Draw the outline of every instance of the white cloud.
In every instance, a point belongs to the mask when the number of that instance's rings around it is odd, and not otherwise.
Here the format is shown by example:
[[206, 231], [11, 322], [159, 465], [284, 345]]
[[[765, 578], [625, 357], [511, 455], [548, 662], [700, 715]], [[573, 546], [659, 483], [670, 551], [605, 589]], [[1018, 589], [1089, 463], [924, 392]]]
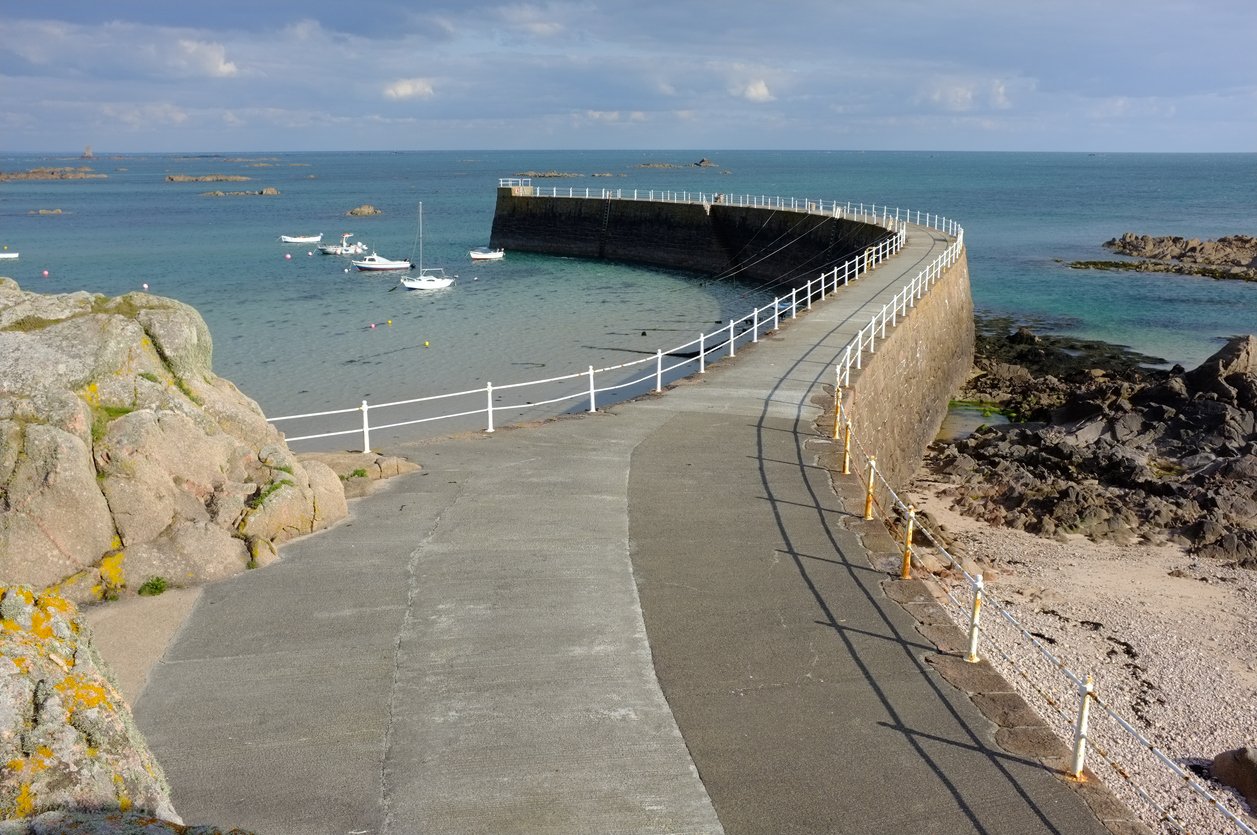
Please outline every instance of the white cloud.
[[749, 101], [759, 103], [773, 101], [775, 97], [771, 93], [765, 80], [759, 79], [739, 87], [735, 87], [731, 92], [735, 95], [739, 96]]
[[226, 48], [220, 43], [206, 42], [180, 38], [177, 43], [178, 48], [173, 62], [192, 76], [231, 77], [237, 75], [239, 71], [237, 66], [226, 58]]
[[388, 97], [394, 99], [405, 99], [414, 98], [431, 99], [435, 94], [435, 90], [431, 80], [423, 78], [412, 78], [410, 79], [400, 79], [385, 87], [384, 94]]
[[601, 125], [634, 124], [647, 123], [650, 117], [643, 111], [618, 111], [586, 110], [573, 114], [573, 125], [597, 124]]

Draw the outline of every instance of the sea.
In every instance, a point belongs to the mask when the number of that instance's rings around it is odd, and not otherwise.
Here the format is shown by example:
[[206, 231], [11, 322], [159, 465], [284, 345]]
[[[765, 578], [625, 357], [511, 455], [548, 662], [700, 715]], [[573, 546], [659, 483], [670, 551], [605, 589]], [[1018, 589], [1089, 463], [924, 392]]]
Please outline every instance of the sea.
[[[1168, 275], [1070, 269], [1071, 261], [1115, 259], [1101, 244], [1126, 232], [1202, 238], [1257, 233], [1257, 154], [1050, 153], [670, 150], [666, 151], [475, 151], [150, 154], [0, 154], [0, 171], [22, 171], [41, 166], [89, 168], [94, 179], [0, 182], [0, 248], [20, 252], [20, 259], [0, 261], [0, 271], [29, 291], [119, 294], [141, 290], [187, 302], [204, 316], [214, 340], [214, 372], [232, 381], [272, 416], [336, 409], [533, 380], [626, 362], [684, 343], [772, 300], [764, 286], [607, 262], [508, 252], [500, 262], [471, 262], [468, 250], [489, 243], [499, 178], [531, 176], [536, 185], [598, 189], [685, 190], [874, 204], [943, 215], [964, 226], [976, 311], [1054, 333], [1126, 345], [1157, 364], [1195, 367], [1234, 335], [1257, 331], [1257, 283]], [[413, 293], [399, 288], [396, 274], [366, 274], [312, 246], [282, 244], [280, 235], [321, 235], [328, 244], [347, 231], [385, 257], [419, 259], [459, 277], [449, 290]], [[248, 177], [240, 182], [170, 182], [168, 175]], [[352, 217], [346, 212], [367, 203], [381, 210], [376, 216]], [[268, 189], [280, 193], [213, 196], [206, 193]]]

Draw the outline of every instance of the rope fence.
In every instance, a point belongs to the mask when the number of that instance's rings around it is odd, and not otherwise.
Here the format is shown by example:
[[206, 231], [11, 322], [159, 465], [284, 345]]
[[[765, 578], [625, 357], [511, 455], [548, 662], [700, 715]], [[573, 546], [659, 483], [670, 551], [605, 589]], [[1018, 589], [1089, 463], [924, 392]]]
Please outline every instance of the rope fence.
[[[852, 411], [842, 403], [842, 389], [850, 384], [851, 367], [859, 368], [859, 347], [854, 347], [835, 368], [834, 439], [842, 442], [841, 473], [855, 476], [864, 488], [863, 519], [881, 521], [902, 550], [901, 579], [911, 579], [914, 562], [920, 568], [918, 535], [940, 555], [950, 573], [950, 578], [922, 571], [923, 579], [935, 583], [950, 606], [945, 607], [967, 634], [965, 661], [979, 663], [982, 654], [990, 655], [1001, 673], [1021, 684], [1020, 691], [1058, 737], [1070, 743], [1072, 756], [1068, 773], [1073, 779], [1083, 780], [1093, 755], [1102, 764], [1090, 770], [1118, 793], [1140, 801], [1154, 822], [1176, 832], [1191, 832], [1181, 819], [1191, 804], [1204, 804], [1207, 812], [1217, 816], [1219, 826], [1232, 825], [1232, 832], [1257, 835], [1257, 831], [1233, 799], [1216, 796], [1197, 776], [1174, 760], [1107, 702], [1093, 675], [1076, 673], [992, 594], [981, 573], [973, 574], [947, 549], [942, 537], [922, 523], [913, 505], [904, 501], [877, 469], [876, 458], [852, 432]], [[873, 332], [886, 320], [883, 310], [864, 329]], [[1050, 675], [1035, 675], [1036, 666]]]

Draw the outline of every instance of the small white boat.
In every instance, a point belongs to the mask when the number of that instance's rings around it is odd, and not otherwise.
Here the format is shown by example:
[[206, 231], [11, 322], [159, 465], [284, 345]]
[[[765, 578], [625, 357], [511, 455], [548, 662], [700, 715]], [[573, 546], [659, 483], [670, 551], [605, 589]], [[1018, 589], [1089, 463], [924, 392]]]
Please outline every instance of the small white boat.
[[409, 290], [432, 290], [441, 289], [451, 286], [454, 282], [454, 277], [446, 275], [444, 269], [439, 267], [423, 268], [423, 236], [422, 201], [418, 208], [418, 274], [413, 276], [402, 276], [399, 284]]
[[456, 281], [454, 277], [446, 275], [443, 268], [425, 268], [416, 276], [403, 276], [400, 280], [400, 285], [409, 290], [429, 290], [442, 289], [450, 286]]
[[373, 252], [359, 260], [351, 260], [352, 265], [361, 271], [379, 271], [402, 270], [410, 270], [413, 265], [409, 260], [394, 260], [385, 258]]
[[321, 234], [310, 236], [292, 236], [282, 235], [278, 238], [282, 243], [291, 244], [318, 244], [322, 238], [322, 232]]
[[0, 251], [0, 259], [19, 259], [19, 252], [11, 252], [6, 249], [4, 251]]
[[469, 251], [469, 255], [472, 260], [500, 260], [504, 258], [504, 250], [500, 248], [496, 249], [491, 249], [487, 247], [479, 247]]
[[350, 244], [348, 240], [352, 235], [352, 233], [343, 233], [339, 244], [329, 244], [319, 246], [320, 253], [331, 255], [355, 255], [367, 252], [367, 245], [361, 241]]

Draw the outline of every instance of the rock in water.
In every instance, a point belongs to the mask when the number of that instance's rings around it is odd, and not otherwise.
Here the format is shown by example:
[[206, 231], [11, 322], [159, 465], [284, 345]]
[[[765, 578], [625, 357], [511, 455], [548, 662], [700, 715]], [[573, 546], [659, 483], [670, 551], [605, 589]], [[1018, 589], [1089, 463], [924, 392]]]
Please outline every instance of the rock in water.
[[55, 590], [78, 602], [113, 597], [158, 576], [174, 585], [190, 585], [237, 573], [274, 554], [276, 543], [326, 526], [346, 514], [342, 487], [327, 466], [301, 464], [253, 401], [211, 371], [212, 341], [206, 324], [194, 309], [177, 301], [137, 292], [113, 299], [84, 292], [49, 296], [24, 291], [11, 279], [0, 278], [0, 453], [0, 576], [5, 582]]

